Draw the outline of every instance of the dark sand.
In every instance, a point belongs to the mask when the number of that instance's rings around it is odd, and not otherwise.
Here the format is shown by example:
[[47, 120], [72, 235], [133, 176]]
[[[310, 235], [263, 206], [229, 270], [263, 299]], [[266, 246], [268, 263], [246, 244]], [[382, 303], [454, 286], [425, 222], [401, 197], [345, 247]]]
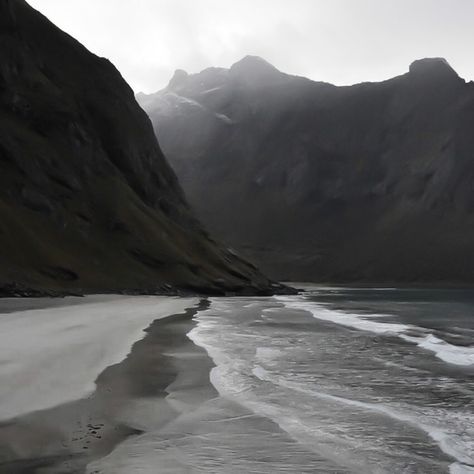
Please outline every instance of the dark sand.
[[[87, 398], [68, 403], [46, 410], [34, 412], [0, 424], [0, 474], [75, 474], [84, 473], [87, 465], [92, 461], [104, 457], [119, 443], [128, 437], [142, 433], [142, 429], [136, 415], [140, 412], [140, 407], [151, 403], [154, 410], [153, 418], [154, 428], [158, 428], [180, 415], [179, 403], [171, 403], [165, 398], [169, 395], [168, 386], [175, 384], [174, 392], [183, 390], [190, 394], [189, 403], [196, 404], [214, 397], [216, 393], [209, 382], [209, 372], [213, 364], [203, 350], [196, 347], [186, 336], [193, 326], [192, 317], [208, 305], [203, 299], [199, 306], [187, 310], [183, 313], [157, 320], [147, 329], [145, 338], [135, 343], [130, 353], [125, 360], [104, 370], [96, 380], [96, 391]], [[183, 381], [179, 376], [182, 366], [179, 355], [188, 350], [203, 352], [195, 371]], [[0, 310], [8, 312], [8, 305], [4, 305]], [[134, 416], [127, 418], [128, 411], [133, 411]]]

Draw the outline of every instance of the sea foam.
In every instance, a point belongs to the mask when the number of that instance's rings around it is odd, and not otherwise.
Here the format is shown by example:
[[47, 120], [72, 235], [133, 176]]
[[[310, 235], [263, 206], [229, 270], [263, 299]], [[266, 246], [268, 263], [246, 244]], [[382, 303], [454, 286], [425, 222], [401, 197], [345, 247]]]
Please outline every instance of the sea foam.
[[461, 366], [467, 366], [474, 365], [474, 347], [458, 346], [449, 343], [435, 336], [426, 329], [417, 326], [405, 324], [389, 322], [384, 321], [384, 318], [390, 316], [382, 314], [361, 314], [345, 312], [337, 310], [329, 309], [322, 304], [309, 301], [303, 296], [279, 296], [275, 298], [289, 308], [304, 310], [312, 314], [314, 318], [331, 322], [364, 331], [367, 331], [379, 334], [391, 334], [396, 335], [405, 340], [414, 343], [420, 347], [435, 353], [436, 357], [448, 363]]

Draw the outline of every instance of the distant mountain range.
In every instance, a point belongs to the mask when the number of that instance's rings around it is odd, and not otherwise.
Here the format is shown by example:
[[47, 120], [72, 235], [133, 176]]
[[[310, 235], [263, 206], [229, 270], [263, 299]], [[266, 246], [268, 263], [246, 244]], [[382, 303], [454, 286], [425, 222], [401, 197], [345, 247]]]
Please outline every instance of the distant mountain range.
[[22, 0], [0, 0], [0, 296], [103, 292], [172, 293], [182, 291], [221, 294], [228, 292], [258, 294], [267, 294], [281, 290], [281, 286], [271, 282], [250, 264], [211, 239], [191, 213], [175, 176], [161, 152], [148, 117], [138, 105], [132, 91], [111, 63], [92, 54], [75, 40], [60, 30]]
[[474, 85], [461, 79], [443, 58], [415, 60], [407, 73], [383, 82], [341, 87], [284, 74], [261, 58], [248, 56], [228, 69], [210, 68], [191, 76], [179, 69], [165, 89], [150, 95], [140, 94], [136, 97], [151, 118], [163, 149], [182, 184], [189, 201], [206, 225], [216, 236], [252, 259], [273, 277], [326, 282], [361, 282], [465, 285], [474, 283]]

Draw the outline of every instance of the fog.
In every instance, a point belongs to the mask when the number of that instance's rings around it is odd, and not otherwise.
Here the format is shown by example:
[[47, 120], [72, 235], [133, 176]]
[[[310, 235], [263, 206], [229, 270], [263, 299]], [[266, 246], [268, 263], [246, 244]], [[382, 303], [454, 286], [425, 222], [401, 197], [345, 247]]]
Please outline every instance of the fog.
[[474, 42], [474, 2], [470, 0], [292, 0], [135, 0], [131, 2], [112, 0], [30, 0], [31, 4], [97, 54], [109, 58], [136, 91], [153, 92], [166, 85], [175, 69], [180, 68], [195, 73], [209, 66], [227, 67], [248, 54], [261, 56], [283, 71], [341, 85], [367, 81], [377, 81], [405, 72], [414, 59], [432, 56], [444, 56], [461, 76], [468, 80], [474, 78], [474, 64], [471, 53]]

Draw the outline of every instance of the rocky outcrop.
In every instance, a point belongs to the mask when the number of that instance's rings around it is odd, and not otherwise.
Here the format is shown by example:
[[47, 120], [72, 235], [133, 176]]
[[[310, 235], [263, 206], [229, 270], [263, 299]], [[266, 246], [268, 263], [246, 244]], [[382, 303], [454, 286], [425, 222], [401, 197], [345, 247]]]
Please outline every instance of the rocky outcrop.
[[260, 58], [248, 57], [228, 69], [207, 69], [198, 74], [183, 76], [177, 89], [171, 85], [158, 93], [141, 97], [140, 101], [152, 119], [157, 135], [197, 214], [216, 235], [251, 258], [274, 276], [280, 278], [337, 282], [359, 282], [437, 284], [473, 284], [474, 277], [474, 85], [461, 79], [443, 58], [415, 60], [406, 74], [380, 83], [365, 83], [347, 87], [339, 87], [281, 73]]
[[157, 292], [196, 291], [208, 293], [269, 293], [280, 290], [251, 265], [210, 238], [191, 213], [175, 176], [161, 152], [148, 117], [138, 105], [132, 91], [111, 63], [92, 54], [75, 40], [60, 30], [22, 0], [0, 0], [0, 295], [29, 295], [95, 292]]

